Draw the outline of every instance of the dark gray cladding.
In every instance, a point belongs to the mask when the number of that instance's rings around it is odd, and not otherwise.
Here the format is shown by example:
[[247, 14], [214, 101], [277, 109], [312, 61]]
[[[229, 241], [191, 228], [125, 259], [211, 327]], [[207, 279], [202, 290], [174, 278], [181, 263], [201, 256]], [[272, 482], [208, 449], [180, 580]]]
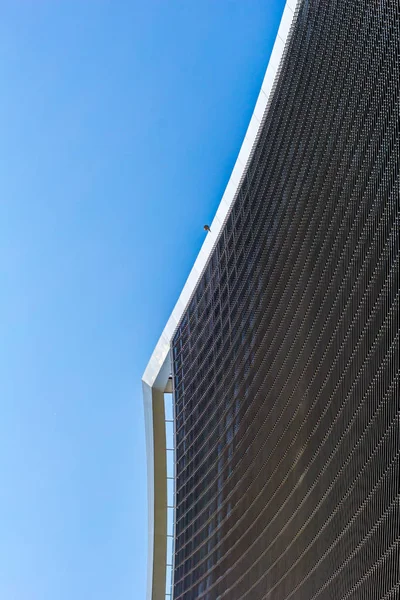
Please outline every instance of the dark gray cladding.
[[173, 340], [176, 416], [177, 496], [174, 599], [281, 600], [390, 600], [399, 597], [399, 373], [400, 23], [400, 0], [309, 0], [302, 3], [279, 79], [251, 164], [216, 248]]

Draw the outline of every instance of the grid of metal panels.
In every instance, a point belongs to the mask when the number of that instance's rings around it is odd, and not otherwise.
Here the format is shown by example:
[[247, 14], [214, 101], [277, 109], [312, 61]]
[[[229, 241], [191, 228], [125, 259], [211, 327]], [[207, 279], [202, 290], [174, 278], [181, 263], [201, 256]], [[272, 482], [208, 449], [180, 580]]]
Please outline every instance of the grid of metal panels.
[[302, 3], [278, 84], [251, 163], [216, 248], [173, 340], [176, 436], [176, 526], [174, 599], [302, 599], [390, 600], [400, 596], [399, 538], [400, 534], [399, 481], [399, 222], [400, 182], [400, 6], [397, 0], [306, 0]]

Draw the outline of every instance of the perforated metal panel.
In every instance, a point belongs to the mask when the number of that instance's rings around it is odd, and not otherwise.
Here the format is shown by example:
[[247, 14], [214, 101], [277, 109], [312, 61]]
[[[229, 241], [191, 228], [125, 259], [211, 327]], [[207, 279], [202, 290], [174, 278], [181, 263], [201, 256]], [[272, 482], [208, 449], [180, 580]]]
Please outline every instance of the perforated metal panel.
[[399, 462], [399, 221], [400, 185], [400, 6], [398, 0], [309, 0], [302, 3], [278, 83], [252, 160], [218, 244], [173, 340], [177, 476], [174, 599], [385, 600], [399, 598], [400, 537]]

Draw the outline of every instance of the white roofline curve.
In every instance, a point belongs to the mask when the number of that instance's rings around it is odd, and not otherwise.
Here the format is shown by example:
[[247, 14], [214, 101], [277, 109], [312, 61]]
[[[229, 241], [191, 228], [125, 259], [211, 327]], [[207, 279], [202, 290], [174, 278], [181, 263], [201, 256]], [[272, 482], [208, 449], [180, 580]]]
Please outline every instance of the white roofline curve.
[[[279, 75], [280, 66], [290, 39], [290, 35], [302, 0], [287, 0], [283, 12], [280, 24], [258, 98], [236, 162], [215, 216], [210, 227], [211, 231], [207, 235], [182, 291], [149, 361], [142, 378], [146, 434], [148, 477], [149, 543], [148, 554], [148, 575], [147, 600], [165, 600], [165, 594], [161, 591], [165, 585], [161, 580], [166, 571], [161, 568], [160, 561], [166, 562], [166, 538], [163, 533], [166, 521], [166, 488], [167, 484], [165, 466], [165, 453], [158, 437], [163, 416], [160, 411], [160, 395], [166, 387], [171, 365], [170, 349], [173, 336], [188, 305], [215, 246], [253, 154], [260, 130]], [[165, 503], [165, 516], [162, 510]]]
[[233, 170], [214, 218], [210, 227], [211, 231], [207, 235], [176, 304], [155, 348], [143, 375], [143, 381], [149, 385], [153, 385], [164, 362], [168, 353], [173, 335], [183, 315], [221, 232], [224, 223], [235, 198], [250, 159], [251, 159], [260, 128], [275, 82], [297, 8], [302, 0], [287, 0], [260, 92], [249, 125]]

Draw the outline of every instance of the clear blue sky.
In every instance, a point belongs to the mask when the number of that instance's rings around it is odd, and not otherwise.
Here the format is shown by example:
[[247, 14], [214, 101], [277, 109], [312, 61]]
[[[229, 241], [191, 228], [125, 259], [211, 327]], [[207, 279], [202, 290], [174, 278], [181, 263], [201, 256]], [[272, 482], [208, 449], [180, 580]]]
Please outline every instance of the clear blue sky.
[[0, 600], [140, 600], [145, 598], [147, 537], [146, 471], [141, 376], [153, 348], [172, 309], [204, 238], [203, 224], [212, 220], [249, 122], [284, 5], [284, 0], [0, 0], [0, 291]]

